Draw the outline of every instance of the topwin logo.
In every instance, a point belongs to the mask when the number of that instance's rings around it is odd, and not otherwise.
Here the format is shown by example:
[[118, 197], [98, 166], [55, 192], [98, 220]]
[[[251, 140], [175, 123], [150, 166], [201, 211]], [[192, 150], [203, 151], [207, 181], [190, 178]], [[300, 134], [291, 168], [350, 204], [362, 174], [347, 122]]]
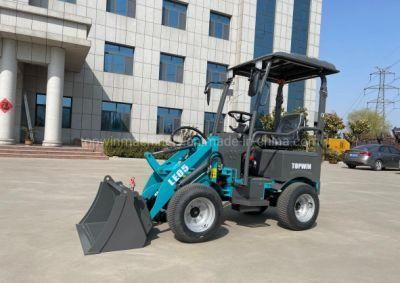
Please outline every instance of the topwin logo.
[[292, 169], [297, 170], [311, 170], [312, 168], [312, 164], [308, 163], [292, 163]]
[[183, 165], [171, 176], [172, 177], [168, 179], [168, 183], [172, 186], [174, 186], [178, 180], [179, 181], [188, 171], [189, 173], [189, 167], [187, 165]]

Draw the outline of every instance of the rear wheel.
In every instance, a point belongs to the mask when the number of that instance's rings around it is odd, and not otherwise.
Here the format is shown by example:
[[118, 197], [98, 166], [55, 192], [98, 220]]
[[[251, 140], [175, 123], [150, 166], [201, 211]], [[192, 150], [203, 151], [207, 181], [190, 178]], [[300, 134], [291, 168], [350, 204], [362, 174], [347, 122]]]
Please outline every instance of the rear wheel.
[[307, 184], [301, 183], [295, 183], [290, 185], [282, 192], [278, 199], [277, 209], [278, 211], [279, 223], [285, 227], [294, 230], [304, 230], [312, 228], [318, 216], [319, 210], [319, 198], [313, 187]]
[[213, 237], [221, 225], [222, 221], [222, 202], [220, 197], [214, 189], [200, 184], [190, 184], [177, 191], [170, 201], [167, 210], [167, 219], [170, 227], [178, 240], [183, 242], [194, 243], [206, 241]]
[[348, 168], [353, 169], [357, 168], [356, 167], [355, 165], [347, 164]]
[[374, 166], [373, 164], [372, 168], [374, 171], [379, 171], [383, 170], [383, 164], [381, 160], [376, 160], [374, 163]]

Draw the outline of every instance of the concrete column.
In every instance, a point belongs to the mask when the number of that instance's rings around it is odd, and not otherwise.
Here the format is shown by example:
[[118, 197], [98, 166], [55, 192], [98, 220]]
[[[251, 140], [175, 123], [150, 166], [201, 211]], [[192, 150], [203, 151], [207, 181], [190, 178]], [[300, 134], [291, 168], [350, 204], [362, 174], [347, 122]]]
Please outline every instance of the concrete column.
[[16, 92], [17, 76], [17, 72], [18, 68], [16, 56], [16, 42], [15, 40], [3, 38], [2, 53], [1, 59], [0, 74], [0, 102], [5, 98], [15, 107], [5, 113], [0, 110], [0, 144], [4, 145], [7, 144], [15, 144], [15, 127], [14, 129], [15, 118]]
[[50, 63], [48, 67], [48, 76], [46, 98], [46, 111], [45, 128], [43, 146], [62, 146], [62, 109], [63, 97], [64, 79], [65, 57], [65, 50], [57, 47], [51, 47]]

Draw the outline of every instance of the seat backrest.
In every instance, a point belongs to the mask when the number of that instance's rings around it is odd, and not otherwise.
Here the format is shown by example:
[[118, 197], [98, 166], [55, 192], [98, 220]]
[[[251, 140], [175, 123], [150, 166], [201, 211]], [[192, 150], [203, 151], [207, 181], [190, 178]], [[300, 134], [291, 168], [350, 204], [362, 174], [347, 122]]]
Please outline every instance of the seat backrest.
[[277, 127], [276, 132], [277, 133], [288, 133], [295, 130], [300, 128], [301, 127], [305, 126], [305, 122], [304, 115], [303, 113], [296, 113], [292, 114], [287, 114], [282, 116]]

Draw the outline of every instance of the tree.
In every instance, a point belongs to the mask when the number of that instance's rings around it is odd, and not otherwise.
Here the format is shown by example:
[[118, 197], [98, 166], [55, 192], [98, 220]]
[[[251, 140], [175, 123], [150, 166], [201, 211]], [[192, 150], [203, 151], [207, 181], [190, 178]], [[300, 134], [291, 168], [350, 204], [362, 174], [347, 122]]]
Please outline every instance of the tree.
[[362, 120], [357, 120], [353, 122], [349, 121], [348, 125], [349, 131], [346, 135], [346, 138], [353, 144], [357, 145], [360, 140], [365, 139], [365, 137], [371, 130], [371, 128], [369, 122], [361, 119]]
[[272, 114], [266, 114], [261, 116], [260, 119], [261, 124], [264, 130], [269, 131], [273, 131], [273, 127], [275, 119], [274, 114], [274, 113]]
[[367, 139], [375, 139], [383, 135], [389, 135], [391, 126], [388, 122], [384, 120], [383, 116], [379, 114], [374, 111], [367, 109], [362, 109], [360, 110], [356, 110], [352, 112], [348, 115], [349, 127], [351, 122], [354, 126], [357, 121], [363, 121], [369, 125], [369, 130], [365, 133], [364, 133], [362, 138]]
[[326, 113], [324, 117], [325, 126], [324, 128], [324, 132], [328, 138], [337, 138], [339, 131], [341, 131], [345, 129], [345, 125], [342, 118], [339, 117], [336, 112], [332, 112], [334, 113]]

